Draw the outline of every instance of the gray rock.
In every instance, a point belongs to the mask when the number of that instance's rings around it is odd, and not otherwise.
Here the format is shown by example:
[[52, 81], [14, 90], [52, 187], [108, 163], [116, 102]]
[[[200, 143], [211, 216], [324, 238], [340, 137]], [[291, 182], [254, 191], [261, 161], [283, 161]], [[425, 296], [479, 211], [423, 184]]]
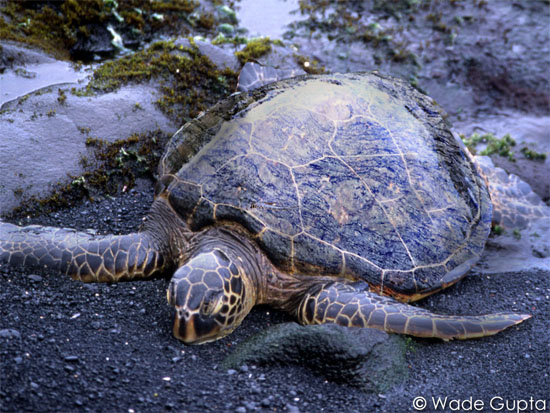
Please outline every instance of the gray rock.
[[249, 91], [279, 80], [290, 78], [305, 74], [306, 72], [299, 68], [292, 67], [279, 69], [269, 66], [263, 66], [259, 64], [251, 62], [247, 62], [242, 69], [239, 75], [237, 89], [240, 91]]
[[298, 407], [294, 405], [290, 404], [286, 404], [285, 406], [286, 410], [290, 413], [300, 413], [300, 411]]
[[37, 49], [32, 49], [27, 46], [24, 46], [15, 42], [2, 40], [1, 44], [2, 48], [2, 52], [0, 56], [0, 62], [4, 67], [11, 68], [17, 66], [28, 64], [51, 63], [56, 60], [50, 57], [43, 52]]
[[[240, 63], [234, 54], [222, 48], [200, 40], [195, 40], [194, 42], [198, 48], [200, 54], [206, 56], [215, 64], [218, 69], [222, 70], [228, 68], [234, 71], [238, 71], [240, 68]], [[175, 46], [180, 46], [184, 48], [188, 48], [192, 45], [188, 38], [179, 38], [174, 41]]]
[[21, 335], [19, 331], [15, 329], [1, 329], [0, 332], [0, 338], [9, 338], [7, 339], [16, 338], [21, 338]]
[[[57, 183], [67, 184], [67, 175], [79, 176], [83, 171], [80, 161], [81, 157], [89, 155], [85, 142], [88, 137], [103, 139], [110, 142], [137, 134], [160, 130], [167, 134], [175, 133], [178, 126], [163, 113], [155, 103], [158, 99], [158, 85], [154, 82], [141, 85], [124, 86], [113, 92], [100, 95], [81, 97], [72, 94], [70, 89], [81, 86], [75, 82], [83, 77], [82, 73], [75, 74], [68, 63], [58, 61], [40, 52], [32, 51], [20, 46], [8, 44], [3, 50], [18, 64], [4, 65], [4, 72], [0, 74], [1, 94], [0, 129], [0, 152], [0, 214], [8, 213], [21, 202], [20, 195], [45, 197]], [[208, 43], [197, 41], [199, 52], [207, 56], [221, 69], [229, 68], [236, 71], [240, 69], [240, 63], [233, 53]], [[190, 46], [190, 40], [182, 38], [174, 42], [184, 48]], [[63, 91], [65, 98], [59, 100], [59, 90]], [[20, 78], [30, 84], [21, 87]], [[10, 85], [18, 86], [15, 90], [8, 90]]]
[[550, 271], [550, 245], [548, 241], [550, 237], [550, 209], [525, 181], [513, 174], [509, 174], [501, 168], [494, 166], [491, 158], [484, 156], [479, 156], [475, 158], [488, 180], [490, 193], [494, 208], [493, 222], [503, 227], [503, 233], [499, 235], [493, 235], [488, 239], [487, 246], [481, 261], [477, 267], [483, 273], [506, 273], [518, 271], [524, 271], [541, 270]]
[[44, 279], [40, 276], [35, 274], [31, 274], [27, 277], [33, 282], [40, 282]]
[[244, 364], [269, 365], [300, 365], [308, 368], [332, 381], [358, 386], [369, 392], [382, 392], [404, 379], [407, 375], [407, 368], [405, 358], [405, 347], [403, 338], [373, 329], [360, 329], [348, 328], [336, 325], [301, 326], [295, 323], [283, 323], [263, 331], [239, 345], [232, 354], [223, 361], [224, 368], [236, 368]]
[[61, 83], [76, 82], [85, 78], [88, 74], [83, 70], [76, 70], [71, 63], [57, 60], [38, 50], [31, 49], [25, 46], [12, 42], [4, 41], [0, 41], [0, 109], [4, 103], [45, 87]]
[[[25, 196], [46, 196], [57, 182], [67, 182], [67, 174], [78, 176], [82, 172], [81, 157], [88, 154], [85, 142], [89, 136], [110, 141], [126, 138], [135, 133], [139, 134], [159, 129], [168, 134], [174, 133], [178, 126], [166, 117], [154, 103], [156, 90], [150, 86], [143, 85], [125, 86], [111, 93], [88, 97], [80, 97], [72, 95], [69, 90], [76, 84], [68, 84], [44, 89], [3, 105], [0, 115], [0, 137], [17, 137], [17, 139], [0, 139], [0, 214], [7, 213], [19, 204], [18, 194], [22, 191]], [[66, 98], [62, 105], [58, 100], [58, 89], [64, 89]]]
[[[493, 163], [507, 172], [517, 175], [531, 186], [533, 190], [545, 200], [550, 200], [550, 142], [549, 138], [550, 122], [550, 116], [536, 116], [513, 110], [506, 110], [490, 115], [482, 115], [453, 123], [454, 129], [470, 137], [475, 131], [479, 134], [492, 133], [499, 139], [508, 133], [515, 140], [516, 144], [512, 149], [514, 154], [514, 162], [505, 157], [495, 154], [491, 156]], [[520, 150], [525, 147], [538, 153], [546, 153], [546, 159], [537, 161], [526, 159]], [[476, 149], [480, 151], [484, 149], [483, 145], [479, 145]]]

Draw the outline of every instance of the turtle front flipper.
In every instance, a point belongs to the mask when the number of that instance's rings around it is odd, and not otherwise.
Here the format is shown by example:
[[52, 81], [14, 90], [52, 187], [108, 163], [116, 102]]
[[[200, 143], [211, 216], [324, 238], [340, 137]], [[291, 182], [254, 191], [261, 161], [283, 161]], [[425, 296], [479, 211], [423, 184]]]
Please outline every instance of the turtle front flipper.
[[434, 314], [427, 310], [403, 303], [389, 297], [379, 295], [368, 290], [368, 284], [360, 282], [351, 284], [334, 282], [314, 287], [306, 293], [298, 308], [298, 318], [302, 324], [315, 324], [332, 323], [352, 327], [370, 327], [388, 332], [406, 334], [418, 337], [437, 337], [445, 340], [474, 338], [492, 335], [532, 317], [530, 315], [511, 313], [500, 313], [478, 316], [451, 316]]
[[0, 222], [0, 264], [32, 266], [44, 266], [69, 275], [73, 278], [87, 282], [109, 282], [148, 277], [165, 266], [165, 261], [151, 237], [145, 232], [116, 236], [112, 235], [100, 236], [85, 232], [79, 232], [71, 229], [36, 226], [20, 227], [12, 224]]

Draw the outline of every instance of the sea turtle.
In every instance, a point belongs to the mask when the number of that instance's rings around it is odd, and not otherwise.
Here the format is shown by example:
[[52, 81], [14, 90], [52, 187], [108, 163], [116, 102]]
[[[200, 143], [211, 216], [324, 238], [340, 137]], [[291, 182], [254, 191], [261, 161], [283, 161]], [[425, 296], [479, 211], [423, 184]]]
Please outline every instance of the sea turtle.
[[174, 335], [186, 343], [204, 343], [232, 333], [255, 304], [268, 304], [294, 314], [302, 324], [336, 323], [346, 326], [369, 327], [416, 336], [463, 339], [491, 335], [531, 317], [523, 314], [503, 313], [480, 316], [440, 316], [406, 303], [419, 299], [459, 281], [479, 258], [490, 231], [492, 208], [487, 187], [472, 161], [451, 134], [433, 101], [401, 80], [375, 73], [310, 75], [277, 82], [251, 92], [232, 95], [181, 128], [171, 139], [161, 160], [155, 200], [138, 234], [99, 236], [73, 230], [34, 226], [20, 227], [7, 223], [0, 223], [0, 263], [48, 266], [85, 282], [111, 282], [149, 277], [156, 273], [174, 271], [166, 297], [175, 310]]

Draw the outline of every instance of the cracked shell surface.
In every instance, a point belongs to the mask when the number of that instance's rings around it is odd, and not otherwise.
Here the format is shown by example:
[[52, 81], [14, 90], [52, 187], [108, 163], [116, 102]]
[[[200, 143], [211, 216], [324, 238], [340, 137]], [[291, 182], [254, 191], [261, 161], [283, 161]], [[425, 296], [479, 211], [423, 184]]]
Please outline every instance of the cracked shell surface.
[[451, 284], [461, 278], [479, 258], [490, 230], [492, 209], [486, 186], [473, 163], [456, 142], [432, 100], [401, 80], [376, 73], [306, 76], [278, 82], [247, 93], [235, 94], [184, 126], [174, 135], [159, 166], [160, 186], [177, 212], [183, 216], [194, 231], [206, 226], [236, 223], [261, 247], [274, 264], [284, 271], [318, 275], [336, 275], [365, 280], [377, 290], [406, 299], [416, 299]]

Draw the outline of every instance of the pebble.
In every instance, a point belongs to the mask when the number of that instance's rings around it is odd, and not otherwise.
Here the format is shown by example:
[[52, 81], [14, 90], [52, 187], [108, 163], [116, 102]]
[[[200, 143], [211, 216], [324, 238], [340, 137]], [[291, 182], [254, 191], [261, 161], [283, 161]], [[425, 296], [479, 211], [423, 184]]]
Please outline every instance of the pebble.
[[286, 408], [289, 413], [300, 413], [300, 411], [298, 407], [294, 405], [290, 404], [286, 404], [285, 408]]
[[0, 338], [20, 338], [21, 336], [20, 332], [18, 330], [14, 329], [4, 329], [0, 330]]

